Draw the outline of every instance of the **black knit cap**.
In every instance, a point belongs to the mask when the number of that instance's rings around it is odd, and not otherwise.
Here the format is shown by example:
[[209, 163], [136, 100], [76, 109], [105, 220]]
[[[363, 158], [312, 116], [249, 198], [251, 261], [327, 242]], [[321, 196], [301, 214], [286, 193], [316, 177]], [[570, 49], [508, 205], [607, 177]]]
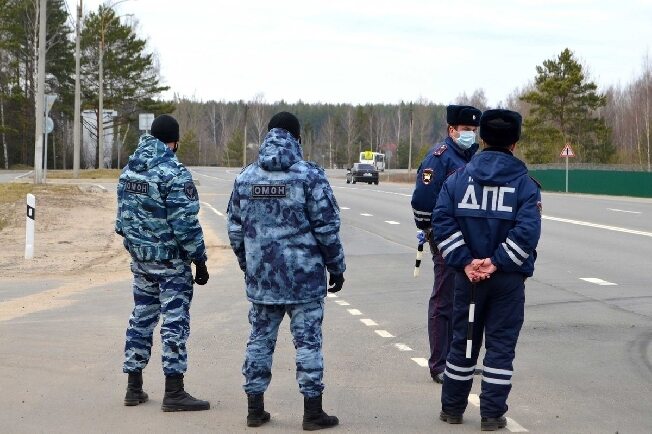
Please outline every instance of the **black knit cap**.
[[176, 119], [169, 115], [165, 114], [157, 117], [153, 122], [151, 128], [151, 135], [164, 143], [173, 143], [179, 141], [179, 125]]
[[520, 114], [514, 111], [499, 109], [488, 110], [483, 113], [480, 122], [480, 136], [488, 146], [508, 147], [515, 143], [520, 139], [521, 131], [522, 118]]
[[275, 128], [280, 128], [284, 129], [290, 133], [295, 139], [299, 139], [300, 135], [300, 125], [299, 121], [297, 117], [291, 113], [283, 111], [276, 114], [271, 118], [268, 124], [268, 131], [269, 131]]
[[477, 126], [479, 125], [482, 112], [475, 107], [464, 105], [449, 105], [447, 108], [447, 123], [454, 126], [459, 125]]

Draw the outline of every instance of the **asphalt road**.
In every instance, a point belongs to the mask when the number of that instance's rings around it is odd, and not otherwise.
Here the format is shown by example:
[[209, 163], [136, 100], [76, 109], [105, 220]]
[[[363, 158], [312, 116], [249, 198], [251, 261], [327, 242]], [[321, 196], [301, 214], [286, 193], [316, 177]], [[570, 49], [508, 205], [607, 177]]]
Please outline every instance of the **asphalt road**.
[[[517, 349], [507, 431], [555, 433], [652, 433], [652, 298], [649, 275], [652, 253], [652, 200], [579, 195], [543, 194], [544, 220], [535, 276], [526, 283], [526, 318]], [[248, 327], [242, 276], [228, 248], [224, 213], [237, 169], [194, 168], [202, 204], [201, 223], [220, 237], [219, 247], [228, 253], [218, 267], [210, 268], [211, 278], [206, 287], [197, 287], [193, 301], [187, 390], [212, 402], [212, 411], [193, 414], [164, 414], [159, 410], [162, 393], [159, 341], [155, 343], [153, 357], [144, 377], [151, 402], [131, 409], [121, 405], [126, 380], [121, 368], [123, 337], [131, 305], [129, 281], [76, 294], [71, 304], [0, 323], [0, 389], [0, 432], [245, 432], [246, 403], [240, 371]], [[425, 258], [420, 278], [412, 277], [416, 241], [410, 206], [411, 186], [399, 184], [347, 185], [339, 172], [331, 180], [342, 211], [342, 235], [347, 261], [345, 289], [326, 300], [325, 335], [325, 409], [339, 416], [342, 425], [332, 431], [364, 433], [478, 432], [480, 419], [477, 401], [480, 379], [476, 379], [463, 426], [450, 426], [438, 421], [440, 387], [432, 382], [424, 362], [428, 356], [427, 305], [433, 280], [431, 262]], [[272, 384], [266, 395], [266, 406], [273, 420], [264, 431], [293, 432], [300, 430], [302, 403], [294, 378], [294, 351], [287, 323], [283, 324], [277, 346]], [[0, 308], [6, 294], [18, 295], [0, 281]], [[25, 291], [38, 291], [45, 282], [24, 282]]]

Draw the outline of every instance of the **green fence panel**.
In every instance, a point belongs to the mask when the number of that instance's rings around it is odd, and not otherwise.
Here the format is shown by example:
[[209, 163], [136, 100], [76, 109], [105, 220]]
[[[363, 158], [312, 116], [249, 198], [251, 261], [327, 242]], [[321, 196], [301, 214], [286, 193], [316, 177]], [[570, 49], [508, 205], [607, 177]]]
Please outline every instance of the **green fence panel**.
[[[581, 193], [641, 197], [652, 198], [652, 173], [645, 172], [600, 170], [570, 169], [568, 177], [568, 191], [574, 193]], [[529, 171], [530, 175], [540, 182], [544, 191], [565, 191], [565, 169], [536, 169]]]

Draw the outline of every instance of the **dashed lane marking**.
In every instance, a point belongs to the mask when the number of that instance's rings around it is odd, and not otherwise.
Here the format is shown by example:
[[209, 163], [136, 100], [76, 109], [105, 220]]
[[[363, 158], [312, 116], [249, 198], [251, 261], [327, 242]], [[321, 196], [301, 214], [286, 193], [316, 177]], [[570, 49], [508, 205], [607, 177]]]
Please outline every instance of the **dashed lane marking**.
[[395, 336], [385, 330], [375, 330], [374, 332], [380, 336], [386, 338], [390, 338]]
[[328, 293], [327, 296], [329, 298], [338, 298], [338, 296], [337, 295], [332, 293]]
[[423, 358], [411, 358], [411, 360], [415, 362], [417, 364], [422, 367], [428, 367], [428, 363], [427, 359]]
[[344, 306], [348, 306], [351, 304], [343, 300], [335, 300], [335, 303], [339, 304], [338, 305]]
[[614, 286], [618, 284], [610, 282], [597, 278], [580, 278], [580, 280], [583, 280], [587, 282], [592, 283], [603, 286]]
[[367, 213], [360, 213], [361, 216], [370, 217], [374, 215]]
[[506, 428], [511, 432], [529, 432], [528, 430], [523, 427], [515, 421], [509, 417], [506, 417], [507, 425], [506, 423]]
[[341, 210], [350, 210], [350, 208], [348, 207], [340, 207]]
[[389, 220], [385, 221], [385, 223], [387, 223], [391, 225], [399, 225], [400, 223], [395, 221]]
[[468, 400], [469, 402], [470, 403], [475, 406], [478, 407], [480, 406], [480, 402], [479, 395], [475, 394], [469, 394]]
[[226, 218], [226, 216], [222, 213], [216, 209], [210, 204], [207, 202], [202, 202], [204, 201], [200, 202], [200, 203], [206, 206], [219, 216], [224, 218], [225, 220]]
[[364, 325], [369, 326], [378, 326], [378, 324], [374, 321], [372, 319], [364, 318], [365, 319], [360, 319], [360, 320]]
[[194, 174], [205, 177], [221, 181], [232, 182], [233, 182], [233, 179], [226, 179], [208, 175], [201, 173], [198, 172], [194, 170], [190, 171]]
[[622, 209], [606, 208], [611, 211], [625, 213], [638, 214], [642, 214], [642, 212], [635, 211], [621, 210]]
[[348, 312], [352, 315], [357, 316], [362, 315], [361, 311], [357, 309], [348, 309]]
[[403, 193], [393, 192], [381, 190], [362, 188], [354, 187], [332, 186], [334, 188], [353, 190], [363, 190], [366, 192], [374, 192], [387, 194], [400, 196], [407, 197], [412, 197], [412, 194], [407, 194]]
[[395, 343], [394, 346], [400, 351], [414, 351], [410, 347], [402, 343]]
[[652, 232], [639, 231], [625, 228], [605, 225], [588, 222], [555, 217], [543, 215], [542, 219], [550, 220], [578, 225], [591, 227], [632, 234], [645, 236], [652, 237]]

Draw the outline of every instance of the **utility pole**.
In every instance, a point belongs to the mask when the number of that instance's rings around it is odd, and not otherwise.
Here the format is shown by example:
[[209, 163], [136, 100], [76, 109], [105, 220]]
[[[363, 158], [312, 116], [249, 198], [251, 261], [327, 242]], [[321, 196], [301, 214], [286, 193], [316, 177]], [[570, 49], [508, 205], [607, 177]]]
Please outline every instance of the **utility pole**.
[[103, 105], [103, 58], [105, 34], [104, 23], [104, 16], [100, 17], [101, 24], [101, 28], [99, 56], [99, 83], [98, 106], [98, 169], [102, 169], [104, 165], [104, 128], [103, 124], [104, 120]]
[[77, 12], [76, 31], [76, 44], [75, 55], [76, 67], [74, 113], [73, 144], [74, 142], [73, 157], [73, 178], [79, 178], [80, 160], [81, 119], [80, 118], [81, 112], [80, 77], [80, 33], [82, 13], [82, 0], [79, 0]]
[[411, 173], [412, 153], [412, 146], [413, 124], [413, 105], [411, 101], [409, 111], [409, 147], [408, 168], [408, 175], [412, 174]]
[[247, 124], [248, 106], [249, 105], [245, 104], [244, 111], [244, 130], [243, 151], [243, 167], [245, 167], [247, 163], [246, 164], [247, 146]]
[[46, 21], [47, 17], [46, 12], [46, 0], [40, 0], [38, 13], [39, 31], [37, 69], [37, 88], [35, 98], [35, 143], [34, 166], [34, 184], [42, 184], [43, 150], [44, 116], [45, 93], [44, 95], [45, 81], [46, 29]]

